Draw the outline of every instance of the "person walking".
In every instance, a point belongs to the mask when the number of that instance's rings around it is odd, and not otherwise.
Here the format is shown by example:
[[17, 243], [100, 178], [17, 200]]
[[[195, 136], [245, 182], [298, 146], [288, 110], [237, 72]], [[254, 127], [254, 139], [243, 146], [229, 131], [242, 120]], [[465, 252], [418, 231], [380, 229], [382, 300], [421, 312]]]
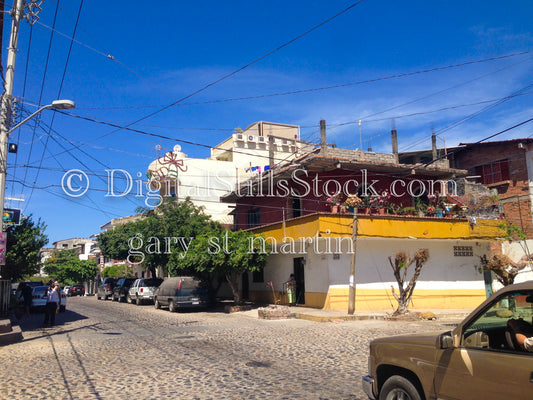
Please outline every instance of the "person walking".
[[48, 282], [49, 286], [46, 291], [47, 303], [46, 301], [45, 313], [44, 326], [48, 326], [47, 325], [50, 320], [50, 326], [53, 326], [55, 323], [55, 315], [61, 304], [61, 296], [59, 287], [54, 280], [51, 280]]

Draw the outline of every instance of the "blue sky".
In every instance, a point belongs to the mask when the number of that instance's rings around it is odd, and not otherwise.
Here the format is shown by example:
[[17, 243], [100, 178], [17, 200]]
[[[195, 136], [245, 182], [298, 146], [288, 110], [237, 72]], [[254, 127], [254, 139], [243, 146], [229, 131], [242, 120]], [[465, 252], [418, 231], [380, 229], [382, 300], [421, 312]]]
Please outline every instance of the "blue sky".
[[[429, 148], [432, 128], [439, 135], [438, 146], [478, 140], [531, 118], [532, 107], [533, 32], [533, 4], [529, 1], [492, 1], [406, 2], [366, 0], [294, 42], [236, 74], [186, 100], [132, 126], [139, 130], [175, 139], [164, 139], [117, 129], [72, 116], [76, 115], [125, 126], [182, 98], [261, 57], [353, 4], [356, 1], [186, 1], [160, 2], [84, 0], [66, 70], [66, 61], [81, 0], [46, 0], [35, 26], [22, 22], [15, 73], [14, 97], [21, 98], [19, 115], [26, 115], [57, 98], [73, 99], [78, 107], [67, 115], [44, 110], [39, 126], [29, 123], [9, 138], [20, 145], [18, 155], [9, 154], [6, 197], [25, 198], [24, 202], [10, 200], [5, 203], [45, 221], [50, 242], [71, 237], [87, 237], [100, 231], [100, 226], [114, 218], [132, 214], [137, 206], [143, 206], [143, 197], [106, 198], [106, 169], [121, 168], [134, 176], [145, 173], [148, 165], [157, 156], [156, 145], [170, 151], [180, 139], [210, 146], [220, 143], [237, 127], [243, 128], [260, 120], [302, 125], [303, 140], [318, 141], [319, 119], [325, 119], [328, 125], [328, 141], [347, 148], [372, 147], [374, 151], [390, 152], [390, 130], [393, 123], [398, 131], [400, 151]], [[64, 172], [76, 167], [89, 173], [91, 190], [79, 199], [66, 196], [60, 186]], [[498, 140], [533, 135], [531, 123], [499, 136]], [[209, 148], [180, 143], [189, 157], [209, 157]], [[236, 101], [218, 101], [338, 86], [334, 88]], [[11, 18], [6, 14], [3, 49], [7, 48]], [[383, 78], [436, 68], [440, 70], [387, 79]], [[476, 61], [527, 52], [486, 62]], [[518, 94], [504, 102], [495, 105], [500, 98]], [[445, 69], [439, 68], [463, 63], [471, 64]], [[447, 127], [466, 119], [451, 129]], [[360, 132], [356, 121], [362, 120]]]

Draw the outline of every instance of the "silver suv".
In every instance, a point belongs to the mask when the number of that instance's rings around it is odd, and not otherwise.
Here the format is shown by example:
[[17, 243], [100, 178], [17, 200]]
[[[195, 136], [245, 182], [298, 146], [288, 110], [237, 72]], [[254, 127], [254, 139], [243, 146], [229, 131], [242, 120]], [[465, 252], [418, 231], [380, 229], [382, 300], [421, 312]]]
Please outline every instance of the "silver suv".
[[142, 278], [140, 279], [136, 279], [133, 284], [130, 288], [126, 299], [128, 303], [134, 303], [139, 305], [145, 302], [153, 302], [154, 294], [155, 291], [160, 285], [164, 280], [160, 278]]

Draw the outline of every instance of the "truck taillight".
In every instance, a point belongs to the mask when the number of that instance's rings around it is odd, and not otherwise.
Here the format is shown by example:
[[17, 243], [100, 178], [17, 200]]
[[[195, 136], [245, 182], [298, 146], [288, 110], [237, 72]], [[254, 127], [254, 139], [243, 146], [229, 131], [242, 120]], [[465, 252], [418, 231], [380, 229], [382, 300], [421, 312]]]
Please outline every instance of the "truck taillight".
[[108, 290], [110, 290], [110, 285], [107, 285], [106, 290], [110, 291]]
[[141, 294], [143, 292], [143, 288], [141, 288], [140, 290]]

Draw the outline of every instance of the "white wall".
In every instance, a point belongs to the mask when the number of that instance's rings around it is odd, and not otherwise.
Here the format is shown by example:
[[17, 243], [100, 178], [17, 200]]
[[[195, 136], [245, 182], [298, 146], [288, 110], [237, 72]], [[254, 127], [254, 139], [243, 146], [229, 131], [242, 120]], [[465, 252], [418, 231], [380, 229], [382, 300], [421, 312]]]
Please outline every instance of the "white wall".
[[[531, 255], [533, 252], [533, 239], [530, 239], [524, 242], [525, 241], [511, 241], [513, 242], [506, 241], [501, 243], [502, 249], [502, 253], [508, 256], [512, 261], [517, 262], [526, 254], [526, 249], [528, 249]], [[515, 279], [515, 283], [518, 283], [530, 280], [533, 280], [533, 264], [530, 263], [519, 272]], [[493, 286], [501, 287], [499, 283]]]
[[[490, 246], [488, 242], [429, 240], [359, 238], [357, 242], [356, 261], [356, 287], [373, 289], [382, 288], [389, 290], [391, 285], [397, 286], [388, 258], [401, 250], [413, 255], [418, 248], [429, 248], [430, 257], [424, 266], [417, 283], [417, 288], [430, 289], [484, 289], [484, 281], [479, 256], [489, 254]], [[287, 281], [293, 270], [293, 259], [297, 257], [305, 257], [305, 291], [327, 293], [330, 287], [348, 288], [351, 256], [347, 251], [349, 245], [343, 240], [342, 252], [336, 260], [334, 254], [316, 254], [312, 245], [307, 245], [307, 253], [286, 255], [274, 254], [269, 257], [265, 271], [265, 282], [273, 281], [276, 290], [281, 290], [283, 282]], [[469, 257], [455, 257], [453, 251], [453, 246], [472, 246], [474, 255]], [[251, 284], [250, 290], [265, 290], [265, 284]], [[320, 239], [319, 251], [325, 251], [325, 239]], [[414, 270], [414, 264], [409, 270]]]

